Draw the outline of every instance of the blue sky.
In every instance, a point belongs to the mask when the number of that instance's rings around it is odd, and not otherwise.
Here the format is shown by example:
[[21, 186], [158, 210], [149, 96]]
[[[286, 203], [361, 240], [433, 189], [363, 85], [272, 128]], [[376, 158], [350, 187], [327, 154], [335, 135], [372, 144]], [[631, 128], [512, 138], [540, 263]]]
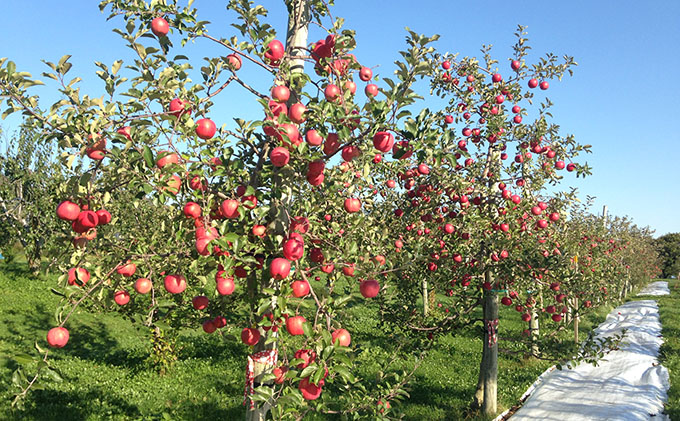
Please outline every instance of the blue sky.
[[[441, 34], [436, 45], [440, 51], [458, 52], [462, 55], [476, 55], [482, 44], [493, 44], [495, 57], [504, 65], [514, 39], [513, 34], [518, 24], [527, 25], [533, 59], [547, 52], [572, 55], [579, 64], [573, 77], [551, 84], [548, 96], [555, 104], [553, 114], [563, 133], [573, 133], [580, 143], [593, 145], [593, 154], [586, 157], [595, 174], [583, 180], [565, 176], [565, 183], [578, 187], [582, 195], [597, 196], [595, 212], [606, 204], [612, 214], [631, 217], [639, 225], [653, 227], [657, 235], [680, 231], [680, 195], [675, 186], [680, 177], [680, 133], [676, 105], [680, 95], [678, 71], [680, 63], [680, 1], [526, 1], [449, 2], [435, 1], [338, 0], [333, 14], [345, 18], [345, 27], [357, 30], [358, 49], [354, 52], [361, 63], [370, 67], [381, 65], [374, 72], [388, 76], [399, 50], [405, 48], [405, 26], [424, 34]], [[118, 36], [110, 31], [121, 21], [106, 21], [95, 0], [64, 1], [33, 0], [28, 2], [4, 1], [0, 13], [2, 56], [11, 57], [19, 69], [29, 71], [36, 77], [47, 68], [39, 60], [57, 61], [64, 54], [73, 54], [71, 74], [83, 77], [80, 91], [98, 96], [103, 92], [93, 62], [100, 61], [110, 65], [115, 59], [130, 57]], [[213, 22], [209, 30], [216, 35], [232, 35], [229, 25], [235, 15], [225, 10], [226, 0], [195, 0], [201, 19]], [[245, 94], [236, 89], [227, 93], [217, 109], [227, 119], [255, 109], [244, 106]], [[281, 0], [260, 2], [271, 11], [269, 22], [284, 36], [286, 23]], [[197, 43], [189, 56], [198, 58], [225, 53], [206, 43]], [[54, 85], [35, 90], [46, 102], [56, 100]], [[0, 123], [7, 132], [16, 127], [17, 119], [9, 119]], [[310, 41], [322, 37], [318, 30], [313, 32]]]

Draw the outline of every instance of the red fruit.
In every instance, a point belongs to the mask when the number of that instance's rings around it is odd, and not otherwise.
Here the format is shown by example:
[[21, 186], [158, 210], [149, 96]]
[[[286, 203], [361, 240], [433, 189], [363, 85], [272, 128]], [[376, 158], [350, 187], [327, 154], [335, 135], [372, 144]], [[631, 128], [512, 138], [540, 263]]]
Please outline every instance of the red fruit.
[[135, 290], [140, 294], [147, 294], [152, 288], [152, 282], [147, 278], [140, 278], [136, 281], [135, 286]]
[[130, 296], [128, 292], [126, 291], [116, 291], [114, 295], [114, 300], [118, 305], [122, 306], [127, 304], [130, 300]]
[[206, 333], [210, 334], [214, 332], [217, 328], [217, 326], [213, 320], [207, 320], [202, 323], [202, 328]]
[[342, 157], [344, 161], [349, 162], [360, 155], [360, 150], [355, 146], [349, 145], [344, 147], [341, 153], [341, 157]]
[[192, 304], [194, 309], [198, 310], [202, 310], [208, 307], [209, 303], [209, 301], [208, 297], [204, 296], [197, 296], [192, 299]]
[[307, 321], [303, 316], [296, 316], [290, 317], [286, 320], [286, 329], [290, 335], [301, 335], [304, 333], [302, 325]]
[[266, 58], [270, 65], [278, 66], [280, 60], [283, 58], [285, 51], [283, 44], [278, 40], [273, 40], [267, 44], [267, 49], [264, 54], [265, 58]]
[[320, 387], [310, 382], [309, 377], [306, 377], [300, 381], [299, 386], [299, 390], [301, 391], [302, 395], [305, 400], [316, 400], [320, 395], [322, 391], [321, 385]]
[[335, 345], [337, 339], [339, 346], [348, 347], [351, 342], [351, 337], [349, 333], [346, 329], [341, 328], [332, 332], [332, 341]]
[[499, 74], [497, 73], [492, 76], [492, 81], [495, 83], [497, 83], [501, 81], [502, 80], [502, 76]]
[[387, 187], [390, 188], [395, 188], [396, 186], [396, 182], [393, 180], [388, 180], [386, 183]]
[[47, 336], [47, 341], [50, 347], [55, 348], [60, 348], [64, 347], [67, 343], [69, 339], [69, 333], [67, 329], [62, 327], [54, 327], [48, 331]]
[[418, 166], [418, 172], [422, 175], [426, 175], [430, 173], [430, 169], [427, 165], [423, 163]]
[[511, 66], [512, 70], [518, 70], [521, 66], [521, 62], [517, 60], [513, 60], [511, 63]]
[[291, 267], [290, 261], [284, 258], [276, 258], [272, 260], [270, 267], [270, 273], [273, 278], [278, 280], [285, 279], [289, 275]]
[[284, 147], [276, 147], [271, 151], [270, 155], [270, 159], [272, 163], [275, 167], [283, 167], [288, 163], [290, 158], [290, 154], [288, 149]]
[[502, 297], [501, 299], [501, 303], [504, 305], [508, 306], [512, 305], [512, 299], [509, 297]]
[[337, 133], [329, 133], [325, 140], [323, 150], [324, 154], [329, 155], [336, 153], [340, 146], [339, 138]]
[[226, 277], [216, 276], [216, 282], [217, 290], [220, 295], [231, 295], [235, 289], [235, 285], [233, 277]]
[[129, 261], [126, 264], [118, 266], [116, 269], [117, 272], [125, 277], [131, 277], [136, 271], [136, 264]]
[[554, 212], [549, 215], [549, 219], [554, 222], [558, 221], [560, 217], [559, 213], [555, 212]]
[[183, 292], [187, 286], [185, 277], [182, 275], [167, 275], [164, 279], [164, 287], [169, 293], [176, 294]]
[[529, 88], [533, 88], [532, 89], [538, 86], [538, 80], [534, 78], [533, 78], [529, 80], [528, 84]]
[[371, 69], [367, 67], [363, 67], [360, 69], [359, 76], [360, 80], [364, 81], [364, 82], [368, 81], [372, 78], [373, 74], [372, 69]]
[[300, 349], [295, 352], [294, 357], [295, 359], [299, 359], [304, 360], [298, 364], [297, 364], [296, 368], [301, 370], [305, 368], [315, 361], [316, 357], [316, 353], [310, 349]]
[[275, 384], [281, 384], [284, 382], [286, 373], [287, 373], [288, 369], [287, 367], [281, 366], [282, 367], [277, 367], [272, 370], [272, 374], [276, 376], [274, 380]]
[[301, 234], [305, 234], [308, 231], [309, 227], [309, 221], [306, 217], [299, 216], [294, 218], [290, 225], [290, 231], [292, 232], [296, 232]]
[[349, 213], [353, 213], [358, 212], [361, 208], [361, 202], [359, 199], [353, 198], [346, 198], [344, 202], [344, 209]]
[[354, 275], [355, 267], [354, 263], [350, 263], [345, 266], [343, 266], [342, 270], [344, 275], [346, 276], [353, 277]]
[[192, 109], [188, 108], [190, 104], [189, 101], [184, 101], [178, 98], [174, 98], [170, 103], [169, 106], [169, 114], [178, 118], [185, 114], [190, 115]]
[[77, 268], [73, 267], [68, 272], [68, 285], [75, 285], [82, 286], [86, 284], [90, 279], [90, 275], [88, 271], [84, 268]]
[[560, 284], [556, 282], [554, 282], [550, 284], [550, 286], [551, 290], [555, 291], [559, 291], [560, 287]]
[[289, 238], [284, 242], [283, 247], [283, 253], [285, 258], [292, 261], [297, 261], [303, 256], [304, 252], [304, 243], [300, 239], [296, 238]]
[[62, 201], [58, 206], [56, 212], [59, 219], [66, 220], [75, 221], [78, 217], [81, 211], [79, 206], [73, 202], [67, 201]]
[[445, 123], [448, 124], [452, 124], [454, 120], [453, 116], [451, 115], [446, 115], [445, 118]]
[[105, 209], [101, 209], [95, 212], [98, 218], [98, 224], [96, 225], [106, 225], [110, 222], [112, 218], [110, 213], [106, 210]]
[[360, 292], [363, 297], [368, 298], [372, 298], [378, 295], [380, 288], [378, 281], [370, 279], [360, 282]]
[[278, 85], [273, 87], [271, 91], [271, 96], [276, 102], [283, 103], [287, 102], [290, 97], [290, 92], [289, 88], [283, 85]]
[[559, 170], [561, 170], [565, 168], [565, 163], [562, 161], [556, 161], [555, 164], [555, 168]]
[[339, 98], [340, 94], [340, 90], [338, 86], [334, 84], [328, 84], [324, 90], [325, 99], [330, 102], [334, 102], [335, 101]]
[[214, 325], [218, 328], [222, 328], [226, 326], [227, 324], [226, 318], [223, 316], [216, 316], [213, 320]]
[[159, 154], [160, 158], [157, 159], [156, 164], [159, 169], [161, 169], [166, 166], [171, 164], [175, 164], [179, 163], [179, 156], [174, 153], [168, 153], [168, 151], [161, 151]]
[[373, 84], [367, 84], [365, 88], [365, 95], [369, 97], [373, 97], [377, 96], [379, 92], [378, 87], [377, 85]]
[[151, 29], [154, 34], [159, 38], [168, 34], [169, 30], [169, 24], [165, 19], [161, 17], [156, 17], [158, 18], [153, 19], [151, 23]]
[[522, 314], [521, 319], [525, 322], [529, 322], [531, 319], [531, 315], [527, 313], [523, 313], [525, 314]]
[[197, 121], [196, 124], [195, 132], [198, 137], [204, 140], [210, 139], [215, 135], [216, 131], [216, 127], [215, 123], [211, 120], [206, 118], [204, 118]]
[[555, 306], [551, 305], [545, 308], [545, 312], [551, 314], [555, 313], [556, 310]]
[[312, 129], [313, 130], [308, 130], [305, 135], [305, 139], [310, 146], [320, 146], [323, 142], [323, 138], [317, 131]]
[[350, 80], [346, 80], [344, 86], [345, 90], [350, 92], [353, 96], [356, 92], [357, 86], [355, 85], [357, 84]]
[[297, 298], [301, 298], [309, 294], [310, 290], [310, 286], [308, 282], [304, 280], [297, 280], [292, 282], [291, 287], [293, 291], [293, 296]]
[[266, 234], [266, 227], [263, 225], [254, 225], [252, 228], [252, 234], [258, 237], [264, 237]]
[[445, 71], [446, 70], [450, 69], [451, 65], [450, 61], [447, 60], [442, 63], [442, 67]]
[[296, 103], [291, 106], [288, 115], [291, 121], [297, 124], [302, 124], [307, 118], [303, 115], [307, 110], [305, 106], [301, 103]]
[[325, 258], [321, 249], [316, 247], [310, 251], [310, 260], [313, 262], [318, 263], [322, 263], [325, 259]]
[[79, 225], [87, 229], [93, 228], [97, 226], [99, 222], [99, 218], [95, 212], [87, 210], [80, 212], [76, 220]]
[[543, 90], [547, 90], [549, 87], [549, 83], [546, 81], [542, 81], [540, 84], [540, 89]]
[[250, 346], [254, 346], [259, 342], [260, 338], [260, 333], [258, 329], [254, 328], [244, 328], [241, 333], [241, 338], [244, 344]]
[[558, 314], [554, 314], [551, 316], [553, 321], [558, 322], [560, 322], [562, 319], [562, 315]]
[[200, 218], [202, 211], [200, 205], [194, 202], [189, 202], [184, 206], [183, 211], [185, 217], [192, 218], [197, 219], [195, 218]]
[[387, 152], [393, 148], [394, 142], [394, 137], [391, 133], [387, 132], [377, 132], [373, 138], [373, 144], [376, 149], [382, 152]]
[[567, 171], [571, 172], [575, 170], [576, 169], [576, 165], [572, 163], [569, 164], [568, 163], [566, 167]]
[[225, 199], [220, 206], [220, 211], [224, 217], [232, 219], [239, 217], [238, 206], [239, 208], [239, 201], [232, 199]]
[[239, 55], [235, 54], [230, 54], [226, 56], [226, 58], [228, 63], [232, 68], [232, 69], [236, 71], [240, 70], [240, 69], [242, 65], [242, 60]]

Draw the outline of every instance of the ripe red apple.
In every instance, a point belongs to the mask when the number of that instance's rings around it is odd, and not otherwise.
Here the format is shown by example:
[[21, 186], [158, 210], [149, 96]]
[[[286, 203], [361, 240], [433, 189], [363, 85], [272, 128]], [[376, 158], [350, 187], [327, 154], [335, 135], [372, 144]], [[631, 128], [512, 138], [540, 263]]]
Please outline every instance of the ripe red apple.
[[272, 88], [271, 93], [272, 98], [277, 102], [282, 103], [287, 102], [290, 97], [290, 92], [289, 88], [283, 85], [277, 85]]
[[320, 395], [322, 391], [322, 387], [314, 384], [310, 382], [309, 377], [306, 377], [301, 380], [298, 387], [301, 392], [304, 399], [307, 400], [316, 400]]
[[301, 370], [307, 367], [311, 364], [315, 362], [316, 358], [316, 352], [310, 349], [298, 349], [294, 354], [294, 358], [297, 359], [304, 360], [296, 365], [297, 369]]
[[365, 91], [365, 95], [369, 97], [373, 97], [377, 96], [379, 92], [378, 87], [377, 85], [373, 84], [367, 84], [364, 91]]
[[349, 213], [353, 213], [358, 212], [361, 208], [361, 202], [359, 199], [355, 198], [346, 198], [344, 202], [344, 209]]
[[178, 118], [185, 114], [189, 115], [191, 114], [190, 103], [189, 101], [185, 101], [178, 98], [176, 98], [170, 101], [169, 108], [169, 114], [173, 116]]
[[524, 313], [521, 315], [521, 319], [525, 322], [529, 322], [531, 319], [531, 315], [528, 313]]
[[95, 227], [99, 224], [99, 219], [96, 213], [89, 210], [85, 210], [80, 212], [76, 220], [79, 225], [87, 230]]
[[278, 280], [285, 279], [289, 275], [291, 267], [290, 261], [284, 258], [276, 258], [271, 261], [270, 267], [270, 273], [273, 278]]
[[508, 306], [512, 305], [512, 299], [510, 297], [504, 296], [506, 297], [502, 297], [501, 302], [504, 305]]
[[135, 286], [135, 290], [140, 294], [147, 294], [152, 288], [152, 282], [147, 278], [140, 278], [136, 281]]
[[164, 286], [167, 291], [173, 294], [177, 294], [181, 293], [186, 289], [187, 285], [185, 277], [182, 275], [178, 275], [174, 274], [172, 275], [167, 275], [164, 279]]
[[542, 81], [539, 86], [541, 90], [547, 90], [549, 87], [549, 83], [546, 81]]
[[122, 306], [127, 304], [130, 300], [130, 296], [128, 292], [123, 290], [114, 293], [114, 300], [118, 305]]
[[552, 320], [556, 322], [560, 322], [562, 319], [562, 315], [560, 314], [554, 314], [550, 317], [552, 317]]
[[517, 71], [521, 66], [521, 62], [518, 60], [513, 60], [511, 63], [511, 69]]
[[290, 226], [290, 232], [296, 232], [301, 234], [305, 234], [309, 229], [309, 221], [306, 217], [299, 216], [292, 219]]
[[283, 167], [289, 162], [290, 158], [290, 153], [288, 149], [280, 146], [273, 149], [270, 154], [270, 159], [272, 163], [275, 167]]
[[500, 74], [496, 73], [497, 74], [493, 74], [492, 79], [493, 83], [497, 83], [501, 81], [502, 80], [502, 76]]
[[156, 164], [159, 169], [161, 169], [166, 166], [172, 164], [179, 164], [179, 156], [174, 153], [168, 153], [168, 151], [161, 151], [159, 154], [160, 158], [157, 159]]
[[207, 118], [204, 118], [197, 121], [196, 124], [195, 132], [198, 137], [204, 140], [212, 138], [215, 134], [217, 129], [215, 123], [211, 120]]
[[75, 285], [82, 286], [86, 284], [90, 279], [90, 275], [88, 271], [84, 268], [77, 268], [73, 267], [68, 272], [68, 285]]
[[297, 316], [289, 317], [286, 321], [286, 329], [290, 335], [301, 335], [304, 333], [303, 328], [303, 324], [307, 320], [302, 316]]
[[112, 218], [110, 213], [106, 210], [105, 209], [101, 209], [95, 212], [98, 218], [98, 226], [101, 225], [106, 225], [110, 222]]
[[235, 289], [235, 285], [233, 277], [224, 277], [220, 276], [216, 278], [217, 291], [221, 295], [231, 295]]
[[285, 380], [285, 376], [288, 370], [288, 368], [284, 366], [273, 368], [272, 373], [276, 376], [273, 383], [277, 384], [282, 384]]
[[354, 263], [349, 263], [345, 266], [343, 266], [342, 270], [344, 275], [350, 277], [354, 277], [355, 265]]
[[323, 142], [323, 138], [316, 130], [312, 129], [313, 130], [308, 130], [306, 133], [305, 138], [307, 142], [310, 146], [320, 146]]
[[266, 234], [266, 227], [263, 225], [254, 225], [252, 228], [252, 231], [253, 235], [263, 238]]
[[378, 281], [370, 279], [367, 279], [360, 282], [360, 292], [363, 297], [368, 298], [372, 298], [378, 295], [380, 288]]
[[202, 323], [202, 328], [206, 333], [210, 334], [215, 332], [217, 328], [217, 325], [216, 325], [214, 320], [207, 320]]
[[165, 19], [161, 17], [156, 17], [158, 18], [153, 19], [151, 23], [151, 29], [154, 34], [159, 38], [167, 35], [169, 31], [169, 24]]
[[131, 277], [135, 273], [137, 268], [135, 263], [129, 261], [125, 264], [121, 265], [116, 268], [117, 273], [121, 274], [125, 277]]
[[394, 137], [391, 133], [387, 132], [378, 132], [373, 136], [373, 141], [374, 147], [378, 150], [382, 152], [387, 152], [393, 148], [394, 142]]
[[192, 299], [192, 305], [194, 309], [199, 310], [203, 310], [207, 308], [209, 304], [209, 300], [208, 297], [204, 296], [197, 296]]
[[335, 345], [337, 339], [339, 346], [348, 347], [351, 342], [351, 337], [348, 331], [344, 328], [340, 328], [332, 332], [331, 337], [332, 335], [332, 341]]
[[297, 261], [303, 256], [304, 252], [304, 243], [298, 238], [291, 237], [285, 241], [282, 248], [283, 252], [285, 258], [292, 261]]
[[75, 221], [78, 217], [81, 211], [78, 205], [70, 201], [62, 201], [58, 206], [56, 212], [59, 219], [66, 220]]
[[192, 218], [196, 219], [201, 217], [202, 211], [201, 207], [198, 203], [194, 202], [189, 202], [184, 205], [183, 212], [185, 217]]
[[240, 217], [238, 210], [239, 205], [239, 201], [232, 199], [227, 199], [222, 202], [220, 206], [220, 210], [223, 216], [230, 219], [234, 219]]
[[264, 55], [270, 65], [274, 66], [278, 66], [280, 62], [284, 55], [285, 51], [283, 44], [278, 40], [271, 40], [268, 44], [266, 49]]
[[227, 62], [232, 69], [236, 71], [240, 70], [240, 69], [242, 65], [242, 60], [239, 55], [233, 53], [226, 56]]
[[364, 81], [364, 82], [368, 81], [372, 78], [373, 74], [372, 69], [371, 69], [367, 67], [363, 67], [360, 69], [359, 76], [360, 80]]
[[305, 106], [301, 103], [294, 103], [290, 108], [288, 114], [290, 120], [297, 124], [302, 124], [306, 119], [305, 115], [304, 115], [307, 110]]
[[252, 346], [256, 345], [259, 341], [261, 336], [259, 330], [255, 328], [244, 328], [241, 333], [241, 338], [244, 344], [249, 345], [247, 346]]
[[297, 280], [292, 282], [291, 287], [293, 291], [293, 296], [297, 298], [302, 298], [309, 294], [310, 290], [310, 286], [308, 282], [304, 280]]
[[340, 90], [338, 86], [334, 84], [329, 84], [325, 87], [324, 91], [324, 95], [326, 100], [330, 102], [334, 102], [335, 101], [339, 98], [341, 94]]
[[534, 78], [533, 78], [529, 80], [528, 84], [529, 88], [533, 88], [532, 89], [538, 86], [538, 80]]
[[47, 341], [50, 347], [55, 348], [60, 348], [64, 347], [67, 343], [69, 339], [69, 333], [67, 329], [63, 327], [54, 327], [48, 331], [47, 336]]

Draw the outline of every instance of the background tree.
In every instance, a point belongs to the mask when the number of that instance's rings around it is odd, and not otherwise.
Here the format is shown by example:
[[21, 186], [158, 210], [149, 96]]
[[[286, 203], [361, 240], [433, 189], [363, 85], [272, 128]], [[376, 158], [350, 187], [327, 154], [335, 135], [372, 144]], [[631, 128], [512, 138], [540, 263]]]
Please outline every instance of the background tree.
[[655, 240], [655, 244], [658, 250], [661, 261], [662, 276], [665, 278], [669, 278], [672, 276], [680, 277], [680, 233], [671, 233], [664, 235]]

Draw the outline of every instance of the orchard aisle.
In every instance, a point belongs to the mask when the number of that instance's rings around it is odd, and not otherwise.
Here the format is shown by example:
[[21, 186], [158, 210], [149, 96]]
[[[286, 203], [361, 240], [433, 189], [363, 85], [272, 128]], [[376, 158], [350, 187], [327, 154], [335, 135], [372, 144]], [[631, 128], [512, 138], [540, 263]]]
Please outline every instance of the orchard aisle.
[[[533, 392], [521, 408], [509, 419], [513, 421], [550, 420], [568, 421], [603, 420], [669, 420], [662, 412], [669, 386], [669, 376], [666, 368], [658, 364], [657, 356], [662, 343], [661, 328], [657, 303], [653, 299], [629, 302], [613, 310], [595, 332], [600, 336], [608, 336], [619, 332], [625, 328], [627, 332], [621, 349], [608, 354], [598, 367], [583, 363], [572, 370], [553, 371], [542, 376]], [[664, 295], [669, 293], [667, 282], [656, 282], [643, 289], [644, 295]]]

